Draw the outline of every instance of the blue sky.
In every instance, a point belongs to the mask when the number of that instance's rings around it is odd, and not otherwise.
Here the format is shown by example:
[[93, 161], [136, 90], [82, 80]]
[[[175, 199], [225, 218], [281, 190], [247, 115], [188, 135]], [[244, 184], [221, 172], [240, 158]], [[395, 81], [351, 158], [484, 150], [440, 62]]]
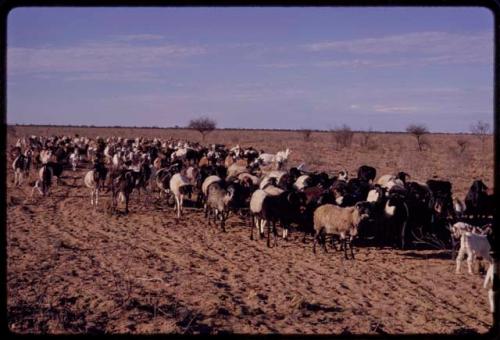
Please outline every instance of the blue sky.
[[484, 8], [442, 8], [432, 7], [398, 8], [338, 7], [280, 8], [232, 8], [213, 7], [209, 8], [16, 8], [8, 16], [7, 65], [7, 123], [116, 125], [129, 126], [184, 126], [192, 118], [206, 115], [216, 119], [219, 127], [327, 129], [346, 124], [357, 130], [402, 131], [411, 123], [424, 123], [433, 131], [468, 131], [471, 124], [479, 120], [493, 123], [493, 14]]

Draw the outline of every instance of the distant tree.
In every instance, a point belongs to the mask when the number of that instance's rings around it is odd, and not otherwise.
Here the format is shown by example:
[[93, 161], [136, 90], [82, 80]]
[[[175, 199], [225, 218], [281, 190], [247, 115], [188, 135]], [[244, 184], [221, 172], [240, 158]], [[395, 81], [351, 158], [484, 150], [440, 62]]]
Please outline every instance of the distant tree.
[[312, 132], [312, 130], [308, 129], [301, 129], [300, 131], [302, 134], [304, 141], [307, 142], [310, 140]]
[[482, 121], [477, 121], [477, 122], [471, 125], [470, 128], [471, 133], [475, 135], [480, 139], [482, 145], [482, 149], [484, 152], [484, 147], [486, 139], [490, 133], [491, 129], [490, 124]]
[[422, 124], [410, 124], [406, 129], [407, 132], [413, 134], [417, 141], [418, 146], [418, 150], [421, 151], [423, 150], [422, 147], [425, 143], [422, 137], [429, 132], [426, 126]]
[[200, 117], [202, 118], [194, 119], [190, 120], [189, 125], [188, 123], [188, 128], [196, 130], [201, 133], [203, 142], [205, 139], [206, 134], [207, 134], [216, 129], [216, 125], [217, 125], [216, 121], [208, 117]]

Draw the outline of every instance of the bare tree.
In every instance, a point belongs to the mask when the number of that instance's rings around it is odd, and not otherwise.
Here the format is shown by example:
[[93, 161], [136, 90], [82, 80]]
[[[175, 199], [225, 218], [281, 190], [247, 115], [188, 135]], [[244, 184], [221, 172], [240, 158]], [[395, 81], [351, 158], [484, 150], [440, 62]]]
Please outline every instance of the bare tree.
[[421, 147], [427, 143], [423, 140], [423, 135], [428, 133], [429, 132], [426, 126], [422, 124], [410, 124], [406, 129], [407, 132], [413, 134], [417, 141], [418, 146], [418, 150], [421, 151], [424, 149]]
[[472, 134], [476, 135], [480, 140], [482, 145], [482, 150], [484, 153], [484, 148], [486, 139], [490, 133], [490, 124], [482, 121], [478, 121], [470, 126], [470, 130]]
[[206, 134], [216, 129], [216, 125], [217, 125], [216, 121], [208, 117], [200, 117], [202, 118], [194, 119], [190, 120], [189, 125], [188, 123], [188, 128], [196, 130], [201, 133], [203, 142], [205, 139]]
[[332, 133], [338, 149], [345, 148], [343, 147], [348, 147], [351, 145], [353, 136], [353, 132], [349, 126], [345, 124], [344, 123], [341, 127], [337, 127], [333, 129], [330, 130]]

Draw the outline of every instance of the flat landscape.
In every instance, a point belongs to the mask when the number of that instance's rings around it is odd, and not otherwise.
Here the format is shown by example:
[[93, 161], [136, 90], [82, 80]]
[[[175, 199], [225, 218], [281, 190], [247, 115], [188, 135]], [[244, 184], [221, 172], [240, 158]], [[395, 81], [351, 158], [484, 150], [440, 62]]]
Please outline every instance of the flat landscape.
[[[106, 208], [111, 199], [110, 193], [104, 193], [96, 211], [91, 208], [88, 189], [82, 183], [89, 164], [84, 163], [74, 172], [68, 168], [63, 173], [63, 184], [52, 188], [51, 196], [28, 198], [35, 178], [34, 170], [20, 189], [13, 186], [13, 172], [10, 159], [7, 163], [7, 313], [9, 329], [17, 333], [176, 333], [319, 334], [484, 333], [490, 328], [492, 321], [482, 274], [468, 275], [464, 263], [461, 274], [455, 274], [455, 264], [448, 250], [396, 250], [391, 248], [357, 247], [355, 260], [345, 260], [341, 252], [312, 253], [312, 238], [302, 244], [302, 234], [292, 231], [289, 241], [278, 240], [278, 247], [267, 248], [265, 240], [250, 240], [249, 222], [234, 214], [229, 217], [226, 233], [206, 225], [202, 210], [187, 208], [183, 217], [177, 220], [173, 209], [154, 196], [132, 194], [129, 215], [110, 214]], [[313, 132], [308, 140], [298, 131], [217, 130], [207, 135], [205, 143], [222, 143], [230, 147], [237, 144], [271, 152], [291, 148], [289, 167], [305, 162], [308, 170], [326, 171], [332, 174], [344, 168], [354, 177], [359, 166], [368, 165], [377, 168], [377, 176], [405, 170], [415, 181], [436, 178], [452, 181], [454, 195], [463, 200], [473, 180], [482, 179], [487, 186], [493, 187], [493, 148], [491, 135], [483, 144], [477, 136], [466, 134], [427, 134], [425, 150], [418, 152], [415, 137], [404, 133], [354, 133], [351, 146], [339, 148], [330, 132]], [[107, 136], [179, 138], [200, 141], [200, 133], [182, 129], [85, 128], [8, 126], [7, 150], [21, 137], [27, 135]], [[465, 151], [460, 150], [458, 140], [466, 141]]]

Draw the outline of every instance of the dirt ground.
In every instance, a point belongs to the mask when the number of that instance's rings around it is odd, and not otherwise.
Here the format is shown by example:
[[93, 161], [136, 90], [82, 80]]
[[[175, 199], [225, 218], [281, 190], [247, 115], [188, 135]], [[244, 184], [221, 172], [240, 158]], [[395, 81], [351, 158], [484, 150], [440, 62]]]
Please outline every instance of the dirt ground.
[[[202, 211], [186, 208], [185, 216], [177, 221], [173, 209], [154, 197], [131, 195], [130, 215], [110, 214], [106, 209], [111, 195], [104, 194], [96, 211], [91, 208], [88, 190], [83, 185], [86, 164], [75, 172], [65, 171], [62, 185], [53, 187], [51, 197], [28, 199], [31, 188], [26, 182], [21, 188], [13, 188], [11, 167], [8, 161], [7, 196], [7, 289], [8, 323], [11, 331], [22, 333], [211, 333], [286, 334], [483, 333], [490, 328], [492, 321], [482, 274], [468, 275], [464, 262], [461, 274], [454, 274], [455, 264], [449, 252], [434, 250], [396, 250], [388, 248], [360, 247], [355, 249], [356, 260], [344, 260], [342, 252], [312, 253], [312, 239], [303, 245], [300, 233], [291, 233], [289, 242], [280, 239], [277, 247], [267, 248], [265, 240], [249, 240], [250, 230], [245, 220], [238, 216], [230, 216], [226, 234], [205, 223]], [[483, 154], [480, 141], [469, 135], [428, 135], [430, 149], [417, 153], [413, 137], [403, 134], [373, 134], [370, 146], [360, 147], [357, 134], [349, 149], [337, 150], [328, 134], [313, 133], [312, 139], [306, 142], [299, 132], [251, 132], [217, 131], [208, 136], [207, 142], [247, 145], [272, 151], [288, 146], [292, 149], [291, 165], [306, 160], [311, 169], [327, 169], [332, 171], [345, 167], [353, 174], [361, 164], [374, 165], [381, 175], [401, 169], [424, 181], [434, 175], [452, 180], [455, 194], [462, 199], [474, 178], [481, 176], [488, 186], [492, 184], [492, 140], [487, 142]], [[33, 133], [99, 136], [116, 135], [200, 138], [195, 132], [182, 130], [80, 129], [17, 127], [8, 130], [8, 144], [15, 144], [16, 137]], [[466, 138], [470, 143], [464, 155], [454, 149], [457, 138]]]

